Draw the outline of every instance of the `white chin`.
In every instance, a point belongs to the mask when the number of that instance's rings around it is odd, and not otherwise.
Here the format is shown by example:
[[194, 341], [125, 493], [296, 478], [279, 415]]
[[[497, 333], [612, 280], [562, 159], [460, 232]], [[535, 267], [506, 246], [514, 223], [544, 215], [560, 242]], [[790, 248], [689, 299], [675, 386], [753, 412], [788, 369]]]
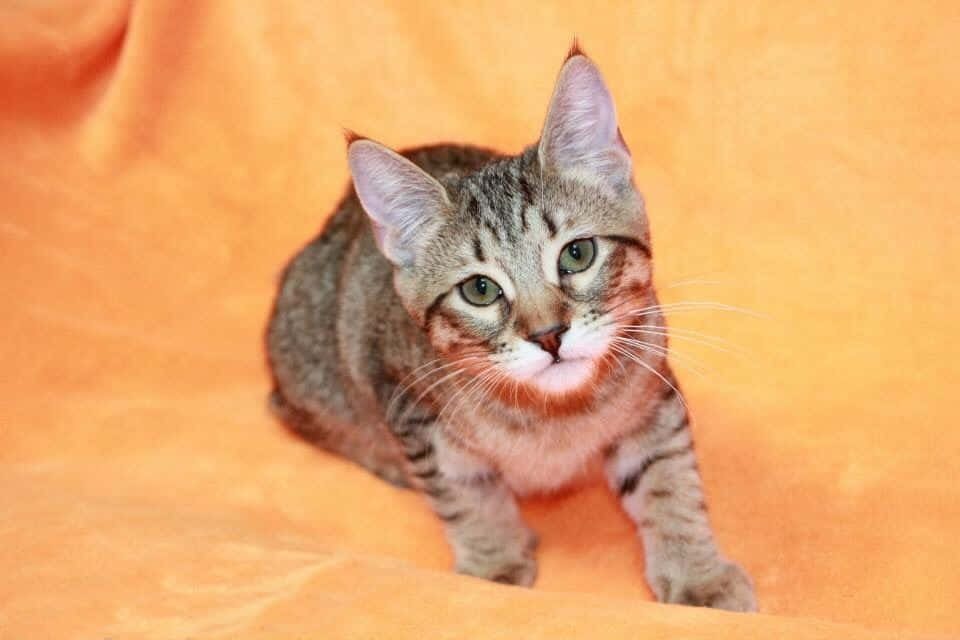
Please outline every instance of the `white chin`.
[[561, 394], [578, 389], [594, 375], [595, 364], [592, 360], [584, 358], [578, 358], [550, 364], [531, 378], [530, 382], [548, 393]]

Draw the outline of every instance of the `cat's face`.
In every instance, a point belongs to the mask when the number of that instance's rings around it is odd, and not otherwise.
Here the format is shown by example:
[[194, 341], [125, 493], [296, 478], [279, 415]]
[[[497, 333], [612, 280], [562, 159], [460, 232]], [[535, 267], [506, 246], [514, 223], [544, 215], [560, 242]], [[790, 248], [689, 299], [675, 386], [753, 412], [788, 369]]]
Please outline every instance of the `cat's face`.
[[615, 363], [613, 342], [623, 310], [640, 307], [652, 297], [649, 240], [642, 200], [633, 188], [629, 153], [619, 133], [613, 102], [596, 67], [583, 55], [573, 55], [562, 68], [539, 144], [518, 156], [504, 159], [466, 176], [443, 176], [443, 185], [404, 158], [369, 140], [353, 142], [348, 154], [359, 197], [372, 222], [379, 247], [395, 266], [395, 286], [407, 310], [422, 324], [435, 350], [477, 376], [477, 387], [521, 401], [555, 400], [586, 395]]
[[435, 349], [451, 360], [459, 360], [477, 376], [487, 376], [490, 390], [522, 400], [544, 395], [562, 396], [590, 391], [614, 362], [610, 345], [618, 330], [617, 311], [641, 307], [650, 295], [651, 268], [641, 201], [628, 183], [616, 190], [546, 174], [541, 182], [537, 157], [530, 151], [523, 156], [500, 162], [464, 179], [459, 186], [456, 211], [424, 248], [426, 254], [411, 274], [417, 299], [430, 302], [418, 314]]

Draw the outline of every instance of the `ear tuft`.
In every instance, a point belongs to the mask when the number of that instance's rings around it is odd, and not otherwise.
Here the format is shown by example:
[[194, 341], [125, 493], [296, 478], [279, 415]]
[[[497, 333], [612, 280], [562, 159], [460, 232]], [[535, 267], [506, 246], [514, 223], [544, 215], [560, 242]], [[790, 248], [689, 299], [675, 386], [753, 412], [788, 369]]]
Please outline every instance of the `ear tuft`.
[[342, 129], [342, 133], [348, 147], [353, 143], [360, 140], [364, 140], [369, 139], [366, 137], [359, 134], [351, 129], [344, 127]]
[[576, 56], [581, 56], [588, 57], [584, 51], [581, 47], [579, 40], [575, 35], [570, 48], [564, 60], [564, 64], [565, 63], [572, 58]]

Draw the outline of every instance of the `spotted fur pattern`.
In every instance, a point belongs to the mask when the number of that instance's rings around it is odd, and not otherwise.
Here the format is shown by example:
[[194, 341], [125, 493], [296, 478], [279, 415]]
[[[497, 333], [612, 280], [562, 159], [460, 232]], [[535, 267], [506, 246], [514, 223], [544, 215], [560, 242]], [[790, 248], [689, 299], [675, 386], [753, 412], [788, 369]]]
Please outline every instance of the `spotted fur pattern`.
[[[268, 355], [275, 382], [270, 404], [290, 428], [319, 445], [355, 461], [392, 482], [420, 489], [445, 525], [460, 573], [512, 584], [530, 585], [536, 578], [536, 537], [522, 521], [514, 496], [558, 489], [578, 480], [595, 460], [604, 462], [610, 485], [636, 524], [647, 554], [647, 580], [660, 601], [747, 611], [756, 606], [747, 574], [720, 554], [710, 528], [686, 408], [666, 359], [666, 325], [653, 288], [650, 239], [643, 201], [633, 186], [629, 153], [617, 126], [613, 103], [597, 68], [577, 49], [563, 65], [539, 142], [513, 157], [467, 146], [443, 145], [396, 153], [372, 141], [352, 136], [347, 150], [354, 184], [321, 234], [296, 255], [283, 275], [267, 335]], [[595, 243], [595, 258], [583, 271], [558, 268], [560, 254], [581, 240]], [[461, 288], [479, 273], [501, 294], [488, 306], [473, 305]], [[640, 344], [626, 328], [650, 327]]]

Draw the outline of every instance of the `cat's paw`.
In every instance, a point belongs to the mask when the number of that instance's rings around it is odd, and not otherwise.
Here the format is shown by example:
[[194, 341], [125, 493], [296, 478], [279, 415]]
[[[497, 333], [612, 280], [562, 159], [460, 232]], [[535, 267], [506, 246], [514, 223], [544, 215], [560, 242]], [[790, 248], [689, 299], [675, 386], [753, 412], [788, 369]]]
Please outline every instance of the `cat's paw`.
[[485, 559], [474, 556], [457, 562], [455, 569], [458, 573], [482, 578], [500, 583], [521, 586], [532, 586], [536, 579], [537, 573], [537, 564], [534, 556], [512, 560], [498, 559]]
[[694, 606], [700, 606], [739, 612], [755, 612], [757, 607], [753, 584], [751, 580], [741, 567], [734, 563], [723, 561], [711, 570], [697, 575], [671, 576], [660, 575], [650, 576], [650, 585], [661, 602]]
[[530, 532], [523, 540], [501, 545], [494, 544], [489, 542], [485, 545], [475, 545], [476, 548], [465, 547], [458, 549], [455, 569], [457, 573], [478, 577], [500, 583], [521, 586], [532, 586], [537, 576], [537, 565], [535, 554], [538, 539]]

